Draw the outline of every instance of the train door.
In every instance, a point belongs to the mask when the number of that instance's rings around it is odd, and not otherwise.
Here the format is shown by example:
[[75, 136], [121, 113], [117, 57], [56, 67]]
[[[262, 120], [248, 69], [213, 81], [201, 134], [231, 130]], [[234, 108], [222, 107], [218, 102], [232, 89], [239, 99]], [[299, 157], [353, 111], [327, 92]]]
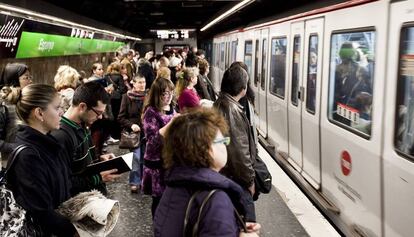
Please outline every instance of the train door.
[[257, 99], [259, 102], [258, 116], [259, 122], [257, 127], [260, 134], [265, 138], [267, 137], [267, 127], [268, 129], [267, 120], [267, 86], [268, 60], [268, 36], [270, 30], [266, 29], [261, 30], [260, 45], [260, 50], [259, 65], [258, 72], [259, 70], [258, 79], [259, 79], [258, 84], [258, 97]]
[[414, 120], [414, 19], [414, 10], [412, 1], [395, 2], [390, 4], [390, 30], [388, 34], [389, 49], [387, 65], [388, 65], [387, 82], [387, 100], [385, 106], [385, 124], [390, 125], [385, 127], [383, 174], [384, 174], [384, 226], [385, 236], [411, 236], [414, 231], [413, 219], [414, 207], [413, 203], [414, 199], [414, 132], [413, 128]]
[[323, 47], [324, 18], [319, 18], [306, 21], [305, 23], [304, 52], [302, 84], [300, 91], [304, 93], [301, 97], [303, 102], [301, 115], [302, 133], [303, 176], [314, 188], [319, 189], [321, 179], [320, 174], [321, 169], [320, 164], [320, 95]]
[[302, 165], [302, 126], [301, 122], [302, 106], [301, 102], [303, 98], [302, 81], [303, 49], [304, 35], [304, 22], [296, 22], [291, 24], [290, 48], [289, 53], [290, 51], [291, 56], [289, 64], [289, 92], [288, 113], [289, 127], [288, 131], [289, 135], [289, 161], [296, 170], [301, 171]]
[[[384, 128], [391, 125], [383, 122], [384, 104], [385, 98], [391, 99], [384, 96], [384, 86], [385, 82], [391, 83], [396, 78], [386, 78], [385, 71], [393, 65], [386, 62], [387, 37], [390, 35], [387, 29], [388, 25], [388, 1], [376, 1], [371, 4], [363, 5], [349, 9], [345, 9], [325, 15], [324, 31], [326, 36], [324, 42], [324, 60], [321, 109], [321, 178], [322, 186], [321, 191], [324, 197], [331, 201], [340, 213], [339, 217], [345, 222], [350, 231], [363, 236], [382, 236], [381, 220], [383, 219], [382, 212], [382, 191], [381, 187], [382, 177], [382, 141]], [[367, 12], [375, 13], [367, 17]], [[330, 212], [335, 217], [339, 216]]]
[[289, 100], [286, 94], [288, 72], [287, 67], [290, 63], [287, 52], [288, 40], [288, 35], [290, 28], [290, 24], [287, 23], [271, 27], [269, 39], [270, 41], [270, 53], [269, 58], [270, 64], [269, 68], [270, 72], [268, 86], [267, 104], [268, 110], [268, 141], [276, 146], [277, 151], [285, 157], [288, 157], [288, 124], [287, 107]]

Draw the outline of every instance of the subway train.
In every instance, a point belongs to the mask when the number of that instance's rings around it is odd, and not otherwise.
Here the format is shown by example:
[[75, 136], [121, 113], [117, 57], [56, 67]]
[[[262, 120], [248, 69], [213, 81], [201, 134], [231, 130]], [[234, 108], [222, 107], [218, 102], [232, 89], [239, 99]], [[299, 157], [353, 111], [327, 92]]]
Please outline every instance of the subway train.
[[210, 77], [219, 90], [221, 77], [233, 61], [241, 61], [247, 64], [252, 86], [256, 96], [255, 102], [256, 122], [262, 145], [272, 154], [274, 158], [291, 176], [337, 228], [346, 236], [413, 236], [414, 230], [414, 0], [377, 1], [355, 0], [341, 3], [253, 24], [240, 29], [215, 36], [212, 42], [213, 51]]

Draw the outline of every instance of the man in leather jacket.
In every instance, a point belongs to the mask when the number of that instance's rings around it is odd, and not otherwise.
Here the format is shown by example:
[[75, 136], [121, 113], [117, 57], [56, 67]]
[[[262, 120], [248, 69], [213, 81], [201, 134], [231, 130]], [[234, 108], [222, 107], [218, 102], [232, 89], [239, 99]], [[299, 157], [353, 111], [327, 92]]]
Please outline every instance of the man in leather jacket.
[[247, 209], [246, 220], [250, 222], [255, 222], [255, 211], [252, 197], [254, 193], [254, 182], [255, 172], [253, 168], [256, 152], [256, 147], [250, 127], [249, 122], [243, 110], [243, 108], [238, 101], [246, 94], [248, 78], [247, 72], [242, 68], [240, 66], [228, 68], [224, 74], [221, 86], [221, 94], [214, 104], [214, 107], [218, 109], [225, 118], [229, 126], [230, 143], [227, 149], [228, 155], [228, 161], [226, 165], [221, 171], [222, 174], [239, 184], [245, 191], [245, 198], [249, 205], [249, 211]]

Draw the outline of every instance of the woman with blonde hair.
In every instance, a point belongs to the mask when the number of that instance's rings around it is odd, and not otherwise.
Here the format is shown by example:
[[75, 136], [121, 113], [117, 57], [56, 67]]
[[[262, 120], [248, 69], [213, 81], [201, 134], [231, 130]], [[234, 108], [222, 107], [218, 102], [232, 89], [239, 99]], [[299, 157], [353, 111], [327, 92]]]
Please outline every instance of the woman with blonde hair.
[[200, 105], [200, 98], [197, 92], [194, 87], [197, 84], [199, 71], [197, 67], [190, 67], [186, 68], [180, 72], [178, 76], [178, 80], [176, 89], [176, 93], [178, 98], [178, 104], [180, 111], [184, 111], [185, 109], [190, 108], [196, 107]]
[[54, 78], [54, 86], [56, 90], [57, 90], [61, 97], [61, 106], [64, 113], [68, 108], [69, 108], [72, 103], [74, 92], [79, 82], [80, 77], [81, 77], [77, 70], [73, 68], [68, 65], [61, 65], [58, 69], [56, 74]]
[[171, 80], [171, 70], [167, 67], [162, 67], [157, 70], [157, 72], [156, 79], [161, 78], [165, 78]]

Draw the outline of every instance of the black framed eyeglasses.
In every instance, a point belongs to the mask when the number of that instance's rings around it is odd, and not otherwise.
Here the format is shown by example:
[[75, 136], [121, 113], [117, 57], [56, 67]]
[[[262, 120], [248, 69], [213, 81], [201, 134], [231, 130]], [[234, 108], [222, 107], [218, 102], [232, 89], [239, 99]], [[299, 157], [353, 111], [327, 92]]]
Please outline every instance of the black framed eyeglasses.
[[98, 117], [103, 115], [104, 111], [98, 111], [93, 108], [94, 107], [89, 107], [89, 109], [93, 111], [97, 116]]
[[230, 137], [222, 137], [224, 138], [215, 139], [213, 142], [213, 144], [223, 144], [227, 146], [230, 144]]

